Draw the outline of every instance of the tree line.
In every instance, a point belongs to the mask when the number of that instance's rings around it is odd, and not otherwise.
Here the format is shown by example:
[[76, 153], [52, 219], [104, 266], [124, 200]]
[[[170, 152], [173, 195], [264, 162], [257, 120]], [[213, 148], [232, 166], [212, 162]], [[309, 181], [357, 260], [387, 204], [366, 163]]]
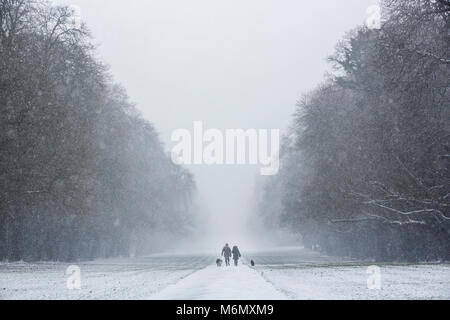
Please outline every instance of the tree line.
[[194, 179], [188, 171], [173, 164], [166, 153], [152, 124], [142, 118], [121, 87], [114, 83], [105, 65], [95, 58], [95, 51], [89, 31], [81, 22], [72, 8], [64, 6], [53, 6], [46, 1], [34, 0], [0, 0], [0, 250], [0, 260], [71, 260], [134, 254], [145, 250], [144, 241], [155, 231], [171, 234], [186, 234], [192, 225], [191, 200], [195, 187]]
[[268, 178], [259, 194], [257, 213], [267, 226], [279, 225], [300, 233], [305, 246], [330, 254], [382, 261], [425, 261], [450, 260], [450, 27], [450, 2], [445, 0], [383, 0], [382, 5], [383, 20], [379, 29], [360, 27], [349, 33], [337, 46], [335, 52], [329, 59], [334, 71], [322, 84], [299, 101], [289, 132], [284, 138], [281, 156], [281, 167], [279, 176]]

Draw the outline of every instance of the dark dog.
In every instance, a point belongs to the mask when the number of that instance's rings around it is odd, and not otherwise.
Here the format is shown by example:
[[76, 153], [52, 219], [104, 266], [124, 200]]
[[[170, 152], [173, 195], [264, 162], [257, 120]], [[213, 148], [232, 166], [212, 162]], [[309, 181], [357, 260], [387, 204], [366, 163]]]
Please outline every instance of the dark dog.
[[221, 267], [223, 262], [221, 259], [217, 259], [216, 262], [217, 267]]
[[252, 259], [251, 262], [250, 262], [252, 267], [256, 266], [255, 265], [255, 263]]

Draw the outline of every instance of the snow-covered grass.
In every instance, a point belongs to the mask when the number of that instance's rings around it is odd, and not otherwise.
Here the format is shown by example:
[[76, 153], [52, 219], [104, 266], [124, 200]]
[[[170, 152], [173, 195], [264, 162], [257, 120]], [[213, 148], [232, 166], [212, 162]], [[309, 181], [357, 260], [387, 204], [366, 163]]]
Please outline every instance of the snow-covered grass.
[[325, 299], [337, 300], [344, 299], [370, 300], [387, 299], [450, 299], [450, 265], [414, 265], [406, 266], [380, 265], [381, 289], [368, 289], [367, 280], [370, 275], [367, 271], [367, 266], [347, 266], [299, 267], [267, 267], [258, 268], [264, 278], [292, 299], [320, 300]]
[[[450, 264], [379, 264], [368, 262], [360, 262], [349, 259], [324, 256], [315, 252], [298, 248], [288, 248], [274, 252], [252, 252], [247, 255], [246, 260], [254, 259], [257, 265], [255, 269], [259, 271], [263, 278], [269, 282], [292, 299], [356, 299], [360, 300], [375, 299], [450, 299]], [[377, 265], [380, 269], [381, 289], [369, 289], [367, 283], [368, 279], [371, 275], [368, 271], [368, 266]]]
[[211, 263], [212, 258], [208, 256], [155, 256], [146, 258], [128, 259], [113, 259], [77, 264], [81, 270], [81, 290], [69, 290], [66, 285], [68, 277], [65, 273], [69, 264], [59, 263], [36, 263], [32, 264], [24, 263], [6, 263], [0, 264], [0, 299], [30, 299], [34, 300], [39, 299], [61, 300], [74, 299], [147, 299], [153, 294]]

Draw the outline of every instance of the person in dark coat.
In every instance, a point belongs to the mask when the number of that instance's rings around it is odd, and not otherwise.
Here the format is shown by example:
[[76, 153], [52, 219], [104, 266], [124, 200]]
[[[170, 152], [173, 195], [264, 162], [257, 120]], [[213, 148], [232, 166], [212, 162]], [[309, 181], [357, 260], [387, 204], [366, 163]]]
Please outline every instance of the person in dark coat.
[[236, 266], [238, 265], [238, 261], [241, 256], [240, 252], [237, 246], [234, 246], [232, 250], [233, 259], [234, 261], [234, 265]]
[[230, 266], [230, 258], [232, 254], [231, 250], [228, 243], [227, 243], [223, 249], [221, 254], [225, 259], [226, 266]]

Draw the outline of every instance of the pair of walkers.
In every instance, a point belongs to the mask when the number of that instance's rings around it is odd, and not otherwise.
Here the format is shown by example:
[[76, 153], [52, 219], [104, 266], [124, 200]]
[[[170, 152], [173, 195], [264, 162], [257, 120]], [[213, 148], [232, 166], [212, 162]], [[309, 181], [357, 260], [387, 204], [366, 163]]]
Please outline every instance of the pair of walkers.
[[237, 246], [234, 246], [232, 249], [230, 248], [228, 242], [222, 250], [222, 254], [220, 254], [224, 257], [226, 266], [230, 266], [230, 258], [233, 257], [235, 267], [236, 266], [238, 265], [238, 261], [241, 256], [240, 252]]

